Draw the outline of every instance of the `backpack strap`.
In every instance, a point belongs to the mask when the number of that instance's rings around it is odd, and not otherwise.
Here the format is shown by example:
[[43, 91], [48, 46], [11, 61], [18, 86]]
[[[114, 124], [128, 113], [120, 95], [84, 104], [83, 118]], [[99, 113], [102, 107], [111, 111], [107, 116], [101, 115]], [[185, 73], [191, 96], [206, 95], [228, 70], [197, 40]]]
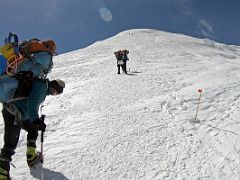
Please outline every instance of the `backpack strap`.
[[22, 114], [21, 113], [16, 106], [12, 103], [7, 103], [9, 104], [4, 104], [4, 108], [11, 114], [14, 116], [15, 116], [15, 121], [13, 122], [17, 124], [22, 121]]
[[42, 73], [37, 77], [34, 77], [40, 79], [44, 79], [48, 76], [47, 75], [51, 70], [53, 66], [53, 63], [52, 58], [53, 58], [51, 54], [49, 53], [51, 56], [51, 63], [47, 69], [46, 68], [45, 66], [41, 64], [36, 62], [34, 55], [31, 60], [32, 60], [32, 65], [30, 69], [32, 69], [36, 66], [39, 66], [41, 69]]
[[26, 97], [19, 97], [11, 99], [6, 102], [7, 104], [18, 101], [26, 99]]

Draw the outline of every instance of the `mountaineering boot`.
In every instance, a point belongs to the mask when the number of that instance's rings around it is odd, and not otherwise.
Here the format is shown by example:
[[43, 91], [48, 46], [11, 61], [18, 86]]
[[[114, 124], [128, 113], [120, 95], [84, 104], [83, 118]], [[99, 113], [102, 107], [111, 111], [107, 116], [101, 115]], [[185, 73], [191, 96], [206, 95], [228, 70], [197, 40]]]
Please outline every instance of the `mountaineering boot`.
[[5, 170], [2, 168], [0, 168], [0, 180], [11, 180], [9, 173], [9, 171]]
[[27, 150], [27, 154], [26, 152], [28, 166], [31, 168], [33, 168], [40, 162], [42, 162], [42, 156], [40, 152], [36, 152], [36, 148], [34, 147], [29, 147], [28, 145]]
[[29, 140], [31, 139], [27, 140], [27, 151], [26, 153], [28, 166], [31, 168], [34, 168], [36, 165], [37, 164], [40, 162], [42, 162], [42, 154], [40, 152], [36, 152], [36, 140]]
[[8, 160], [1, 158], [0, 159], [0, 180], [11, 180], [9, 173], [10, 169], [10, 162]]

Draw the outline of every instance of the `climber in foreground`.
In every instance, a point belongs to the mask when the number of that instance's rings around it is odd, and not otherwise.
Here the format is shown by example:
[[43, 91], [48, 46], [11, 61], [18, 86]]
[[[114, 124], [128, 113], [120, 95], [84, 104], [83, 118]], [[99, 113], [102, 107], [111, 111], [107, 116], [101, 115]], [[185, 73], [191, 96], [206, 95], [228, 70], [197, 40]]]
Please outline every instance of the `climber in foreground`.
[[0, 101], [3, 105], [2, 113], [4, 121], [4, 144], [0, 154], [0, 180], [10, 180], [10, 163], [14, 154], [19, 138], [20, 132], [22, 128], [28, 132], [27, 139], [27, 149], [26, 153], [27, 157], [27, 163], [29, 167], [34, 167], [39, 162], [41, 162], [42, 154], [36, 151], [36, 140], [38, 136], [38, 130], [44, 132], [46, 127], [44, 120], [45, 116], [39, 116], [38, 112], [40, 105], [45, 99], [47, 95], [54, 95], [61, 94], [65, 86], [64, 82], [60, 80], [56, 80], [50, 81], [47, 77], [48, 73], [51, 71], [53, 64], [52, 60], [54, 55], [56, 55], [56, 43], [52, 40], [46, 40], [42, 41], [35, 38], [19, 43], [17, 35], [9, 32], [9, 36], [5, 41], [5, 45], [0, 48], [0, 71]]

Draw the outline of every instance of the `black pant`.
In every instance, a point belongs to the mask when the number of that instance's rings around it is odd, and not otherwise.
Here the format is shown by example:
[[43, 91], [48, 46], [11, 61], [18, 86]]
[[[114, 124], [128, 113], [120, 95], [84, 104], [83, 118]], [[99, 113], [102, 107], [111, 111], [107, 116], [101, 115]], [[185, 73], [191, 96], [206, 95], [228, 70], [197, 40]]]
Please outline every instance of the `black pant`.
[[4, 145], [2, 149], [1, 150], [1, 158], [2, 158], [6, 159], [10, 161], [12, 160], [11, 157], [14, 153], [15, 155], [15, 149], [16, 149], [19, 138], [21, 128], [21, 124], [18, 122], [17, 124], [15, 121], [15, 116], [14, 116], [8, 112], [5, 108], [3, 108], [2, 113], [4, 121], [4, 126], [5, 124], [4, 131]]
[[37, 139], [38, 135], [38, 131], [36, 127], [31, 123], [27, 121], [23, 121], [21, 124], [19, 121], [15, 121], [15, 116], [14, 116], [8, 112], [5, 108], [3, 108], [2, 113], [4, 121], [5, 128], [4, 129], [4, 145], [1, 151], [0, 157], [7, 160], [11, 161], [12, 160], [11, 157], [15, 154], [15, 150], [18, 142], [21, 129], [22, 128], [28, 132], [27, 138], [28, 142], [29, 140], [33, 141]]
[[127, 73], [126, 66], [126, 61], [124, 61], [124, 64], [120, 65], [117, 65], [118, 69], [118, 73], [120, 73], [120, 66], [121, 66], [123, 72]]

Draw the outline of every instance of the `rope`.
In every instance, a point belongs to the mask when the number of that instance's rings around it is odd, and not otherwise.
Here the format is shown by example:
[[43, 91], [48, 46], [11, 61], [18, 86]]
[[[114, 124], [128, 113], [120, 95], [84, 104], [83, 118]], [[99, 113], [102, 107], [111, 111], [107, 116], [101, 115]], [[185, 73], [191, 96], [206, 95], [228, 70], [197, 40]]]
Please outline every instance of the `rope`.
[[21, 55], [13, 55], [9, 57], [8, 60], [8, 64], [6, 69], [6, 73], [10, 76], [15, 74], [17, 71], [19, 65], [22, 61], [23, 60], [23, 56]]

